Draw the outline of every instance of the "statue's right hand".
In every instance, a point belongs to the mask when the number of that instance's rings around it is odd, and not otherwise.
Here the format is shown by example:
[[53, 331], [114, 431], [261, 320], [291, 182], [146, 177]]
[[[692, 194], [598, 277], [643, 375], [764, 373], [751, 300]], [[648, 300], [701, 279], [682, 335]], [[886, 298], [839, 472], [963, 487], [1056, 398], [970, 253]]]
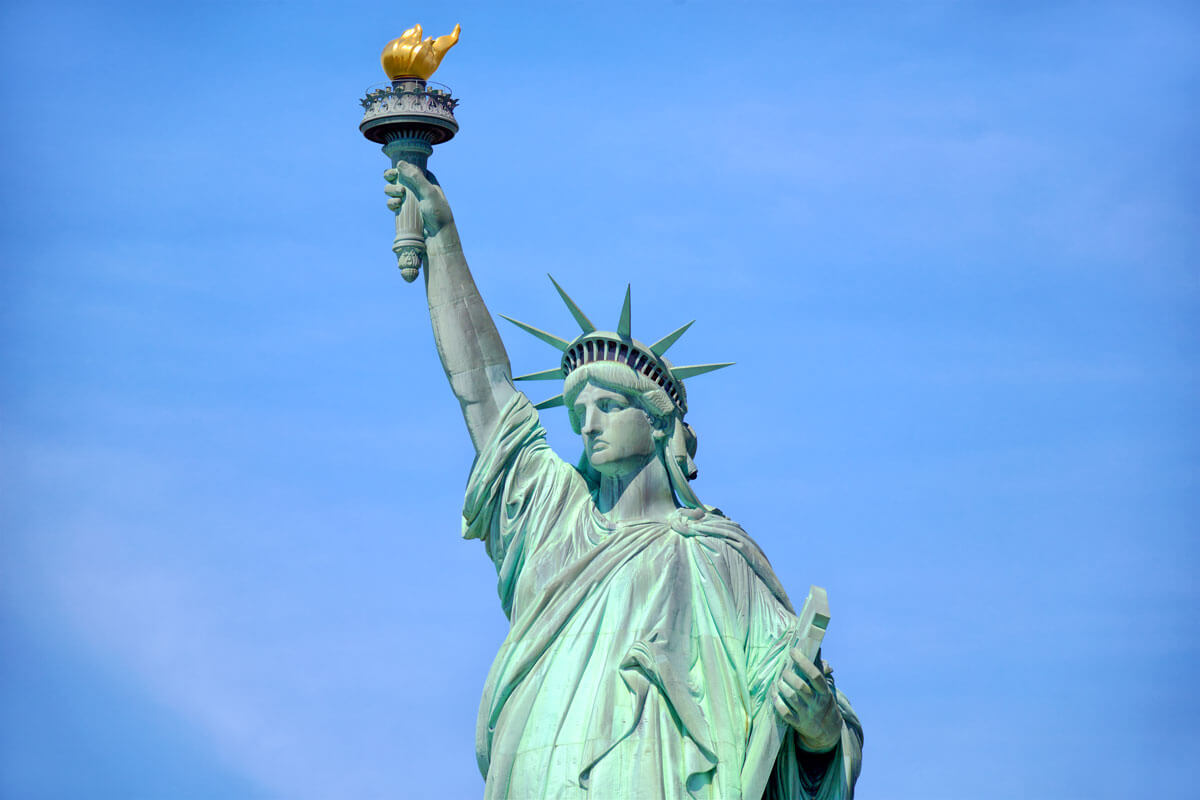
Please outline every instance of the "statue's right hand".
[[395, 180], [417, 199], [421, 213], [426, 237], [432, 238], [445, 228], [453, 225], [453, 215], [441, 187], [431, 181], [423, 170], [407, 162], [401, 161], [396, 167], [385, 172], [385, 178], [390, 181]]

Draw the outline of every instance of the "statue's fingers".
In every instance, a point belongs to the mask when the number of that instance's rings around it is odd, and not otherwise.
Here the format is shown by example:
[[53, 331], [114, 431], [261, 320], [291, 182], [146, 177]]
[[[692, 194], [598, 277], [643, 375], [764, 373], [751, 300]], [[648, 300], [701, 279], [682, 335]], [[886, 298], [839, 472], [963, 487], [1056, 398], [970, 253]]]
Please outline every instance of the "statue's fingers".
[[810, 660], [796, 661], [797, 667], [815, 694], [829, 694], [829, 688], [823, 672], [815, 665]]
[[422, 170], [408, 162], [400, 161], [395, 168], [397, 172], [397, 180], [417, 197], [418, 201], [423, 200], [429, 195], [434, 188]]
[[791, 724], [799, 721], [795, 711], [789, 707], [783, 699], [781, 693], [775, 693], [773, 699], [773, 704], [780, 717]]
[[813, 697], [814, 693], [812, 687], [800, 676], [790, 670], [785, 670], [781, 677], [783, 682], [793, 690], [805, 703]]
[[790, 652], [791, 659], [794, 665], [795, 672], [816, 688], [812, 681], [813, 675], [819, 675], [819, 672], [811, 660], [807, 658], [799, 648], [793, 648]]
[[803, 652], [799, 647], [792, 647], [789, 653], [792, 662], [799, 667], [806, 665], [810, 667], [814, 664]]
[[782, 682], [776, 686], [775, 694], [787, 707], [793, 713], [798, 713], [804, 708], [804, 704], [793, 687]]

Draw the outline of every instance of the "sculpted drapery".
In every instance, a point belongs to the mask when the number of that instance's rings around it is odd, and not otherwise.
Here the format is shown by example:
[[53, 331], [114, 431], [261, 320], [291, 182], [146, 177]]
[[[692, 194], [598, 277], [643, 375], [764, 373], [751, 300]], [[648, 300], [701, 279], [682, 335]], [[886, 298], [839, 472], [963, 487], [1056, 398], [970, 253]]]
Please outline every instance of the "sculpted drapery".
[[[500, 599], [511, 626], [484, 687], [477, 729], [477, 754], [488, 800], [849, 800], [860, 767], [862, 732], [855, 714], [817, 662], [798, 645], [799, 621], [760, 548], [733, 522], [701, 503], [691, 486], [696, 435], [687, 423], [685, 380], [729, 365], [720, 363], [674, 366], [663, 356], [691, 322], [648, 345], [633, 338], [628, 289], [615, 331], [600, 331], [556, 283], [582, 333], [570, 342], [524, 323], [515, 323], [560, 351], [558, 367], [515, 379], [502, 341], [468, 268], [453, 215], [440, 187], [419, 166], [396, 162], [395, 179], [419, 201], [429, 260], [425, 285], [436, 346], [477, 454], [464, 504], [464, 536], [482, 540], [498, 572]], [[563, 405], [584, 447], [580, 470], [565, 464], [547, 446], [535, 409], [513, 382], [562, 378], [563, 393], [538, 405]]]
[[480, 449], [466, 489], [463, 536], [482, 540], [498, 571], [500, 600], [512, 626], [490, 672], [481, 703], [477, 731], [477, 757], [486, 781], [485, 798], [715, 799], [832, 800], [851, 797], [861, 758], [862, 729], [844, 696], [836, 696], [845, 723], [840, 742], [831, 753], [808, 754], [769, 700], [797, 633], [797, 620], [788, 598], [759, 547], [732, 520], [700, 509], [680, 509], [668, 520], [630, 520], [614, 525], [598, 511], [591, 489], [581, 473], [552, 453], [531, 403], [518, 392], [505, 405], [489, 442]]

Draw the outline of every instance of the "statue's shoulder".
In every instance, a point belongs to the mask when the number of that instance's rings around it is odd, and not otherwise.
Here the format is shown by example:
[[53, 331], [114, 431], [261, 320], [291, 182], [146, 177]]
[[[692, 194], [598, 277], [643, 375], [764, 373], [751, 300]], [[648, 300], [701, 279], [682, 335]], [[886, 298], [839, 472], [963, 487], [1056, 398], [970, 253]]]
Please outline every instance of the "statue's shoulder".
[[726, 516], [716, 509], [703, 509], [681, 508], [676, 510], [669, 520], [670, 527], [682, 536], [704, 538], [711, 545], [719, 547], [724, 544], [744, 558], [750, 557], [756, 560], [763, 557], [761, 549], [739, 524]]
[[764, 552], [754, 539], [738, 524], [716, 509], [678, 509], [671, 520], [671, 528], [683, 535], [706, 539], [712, 550], [744, 562], [773, 595], [790, 611], [792, 607], [786, 593], [774, 572]]
[[685, 536], [704, 536], [753, 541], [740, 525], [715, 508], [677, 508], [668, 521], [672, 529]]

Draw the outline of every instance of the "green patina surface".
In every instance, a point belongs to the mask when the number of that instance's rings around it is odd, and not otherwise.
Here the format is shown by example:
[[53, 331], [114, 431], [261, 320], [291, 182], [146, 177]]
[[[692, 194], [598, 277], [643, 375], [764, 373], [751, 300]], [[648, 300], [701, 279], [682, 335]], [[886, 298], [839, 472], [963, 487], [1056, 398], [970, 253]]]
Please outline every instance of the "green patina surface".
[[831, 753], [810, 755], [770, 700], [800, 633], [798, 619], [764, 555], [736, 523], [710, 511], [680, 508], [665, 518], [614, 523], [598, 511], [593, 488], [579, 471], [560, 460], [545, 443], [535, 409], [519, 393], [509, 401], [491, 442], [482, 450], [470, 478], [464, 512], [464, 536], [483, 540], [499, 574], [499, 594], [512, 624], [485, 686], [477, 728], [477, 752], [488, 798], [670, 798], [849, 797], [860, 751], [861, 730], [844, 696], [837, 695], [846, 730]]
[[[503, 341], [473, 281], [446, 196], [422, 168], [398, 159], [388, 174], [392, 196], [420, 216], [407, 222], [425, 237], [427, 296], [438, 351], [477, 453], [464, 503], [463, 536], [481, 540], [497, 570], [499, 596], [511, 626], [484, 687], [477, 728], [477, 755], [487, 798], [583, 800], [589, 798], [851, 799], [861, 761], [862, 727], [817, 653], [830, 614], [817, 587], [798, 616], [762, 551], [738, 525], [697, 497], [689, 483], [695, 474], [696, 434], [687, 424], [684, 379], [727, 365], [707, 364], [674, 367], [663, 355], [688, 326], [677, 329], [648, 346], [633, 338], [628, 292], [615, 331], [600, 331], [557, 284], [582, 332], [573, 341], [515, 322], [559, 351], [560, 366], [521, 377], [530, 380], [563, 379], [563, 392], [535, 406], [515, 387]], [[546, 444], [537, 411], [564, 405], [584, 448], [577, 465], [564, 462]]]

